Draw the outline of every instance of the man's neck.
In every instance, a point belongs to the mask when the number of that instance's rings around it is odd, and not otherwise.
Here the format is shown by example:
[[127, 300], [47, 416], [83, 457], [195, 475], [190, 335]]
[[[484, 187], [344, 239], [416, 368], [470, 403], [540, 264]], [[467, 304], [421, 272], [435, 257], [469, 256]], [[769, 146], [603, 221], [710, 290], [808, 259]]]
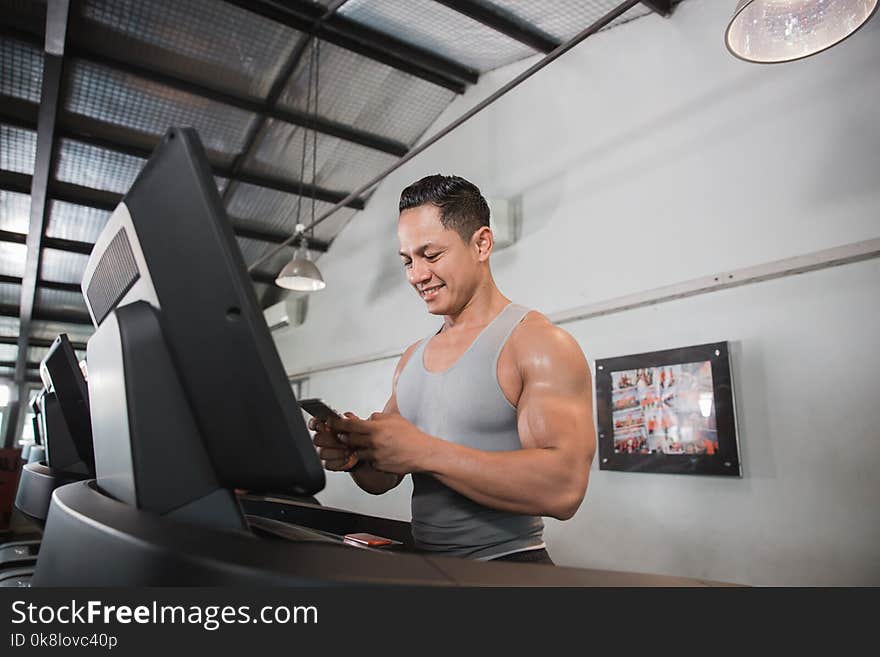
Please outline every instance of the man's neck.
[[457, 313], [444, 316], [445, 330], [479, 328], [484, 327], [490, 322], [511, 302], [500, 291], [491, 277], [476, 289], [474, 294], [465, 306]]

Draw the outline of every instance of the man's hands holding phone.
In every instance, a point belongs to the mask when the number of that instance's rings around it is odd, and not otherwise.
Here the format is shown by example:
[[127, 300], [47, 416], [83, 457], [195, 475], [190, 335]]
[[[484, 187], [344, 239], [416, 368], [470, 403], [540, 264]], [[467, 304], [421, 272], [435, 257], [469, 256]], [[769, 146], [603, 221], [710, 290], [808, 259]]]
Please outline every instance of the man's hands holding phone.
[[302, 408], [312, 415], [307, 426], [316, 433], [313, 442], [326, 469], [333, 471], [351, 471], [357, 466], [368, 466], [371, 471], [395, 475], [394, 480], [399, 482], [399, 476], [424, 469], [424, 458], [434, 451], [437, 440], [425, 434], [398, 413], [373, 413], [368, 420], [363, 420], [349, 412], [342, 414], [333, 409], [320, 399], [307, 399], [300, 402]]
[[[372, 494], [381, 494], [398, 485], [402, 479], [402, 474], [387, 471], [377, 462], [375, 450], [369, 449], [372, 444], [371, 436], [367, 435], [377, 426], [371, 421], [380, 417], [388, 417], [384, 414], [373, 414], [369, 421], [362, 420], [353, 413], [339, 413], [319, 398], [300, 400], [301, 407], [312, 416], [308, 423], [309, 428], [316, 432], [313, 442], [325, 468], [331, 471], [349, 471], [359, 487]], [[360, 434], [366, 428], [367, 434]], [[406, 423], [411, 429], [416, 428]]]
[[[325, 469], [332, 471], [348, 471], [357, 465], [359, 461], [357, 453], [340, 440], [338, 433], [332, 430], [327, 422], [313, 417], [308, 422], [309, 429], [316, 432], [313, 442], [324, 465]], [[345, 417], [358, 418], [352, 413], [344, 413]]]

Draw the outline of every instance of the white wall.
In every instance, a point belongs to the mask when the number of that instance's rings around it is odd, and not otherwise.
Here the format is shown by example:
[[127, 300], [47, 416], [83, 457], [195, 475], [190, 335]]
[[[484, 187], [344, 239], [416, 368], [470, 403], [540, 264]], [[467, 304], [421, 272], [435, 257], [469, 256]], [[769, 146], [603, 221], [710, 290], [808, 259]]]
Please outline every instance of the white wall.
[[[438, 322], [407, 287], [396, 251], [396, 203], [401, 187], [429, 172], [457, 173], [475, 181], [489, 197], [523, 194], [523, 239], [492, 257], [496, 280], [508, 297], [548, 313], [718, 272], [880, 236], [880, 129], [876, 121], [880, 90], [880, 18], [844, 43], [812, 59], [779, 66], [748, 65], [725, 51], [721, 37], [733, 6], [714, 0], [685, 0], [668, 21], [652, 15], [591, 38], [388, 178], [320, 263], [328, 288], [311, 299], [307, 324], [276, 336], [287, 371], [405, 346], [428, 333]], [[564, 326], [579, 340], [589, 360], [718, 340], [732, 340], [744, 479], [603, 472], [594, 467], [586, 502], [572, 521], [547, 521], [550, 550], [560, 564], [710, 578], [750, 584], [880, 584], [880, 429], [880, 401], [875, 373], [880, 373], [880, 263], [874, 260], [713, 293]], [[314, 375], [308, 392], [363, 415], [382, 406], [389, 392], [393, 360]], [[356, 490], [345, 475], [331, 475], [320, 498], [328, 504], [408, 519], [408, 485], [379, 499]], [[441, 127], [527, 66], [527, 61], [486, 76], [437, 121]]]

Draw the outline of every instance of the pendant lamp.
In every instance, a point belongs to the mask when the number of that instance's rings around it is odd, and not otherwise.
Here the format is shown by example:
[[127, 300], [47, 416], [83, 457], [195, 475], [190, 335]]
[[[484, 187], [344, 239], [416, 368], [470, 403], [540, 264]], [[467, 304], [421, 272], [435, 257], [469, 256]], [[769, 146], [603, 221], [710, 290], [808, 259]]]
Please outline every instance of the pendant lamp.
[[863, 26], [876, 11], [879, 0], [739, 0], [725, 35], [726, 46], [733, 55], [747, 61], [761, 63], [778, 63], [796, 60], [821, 52], [842, 41]]

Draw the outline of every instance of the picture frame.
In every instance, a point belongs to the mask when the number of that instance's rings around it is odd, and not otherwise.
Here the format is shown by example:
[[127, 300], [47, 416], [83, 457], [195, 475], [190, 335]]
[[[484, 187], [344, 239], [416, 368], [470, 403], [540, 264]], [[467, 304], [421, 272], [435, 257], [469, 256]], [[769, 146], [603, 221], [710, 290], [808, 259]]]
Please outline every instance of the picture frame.
[[596, 410], [600, 470], [678, 474], [742, 476], [729, 348], [728, 342], [718, 342], [597, 360], [595, 364]]

